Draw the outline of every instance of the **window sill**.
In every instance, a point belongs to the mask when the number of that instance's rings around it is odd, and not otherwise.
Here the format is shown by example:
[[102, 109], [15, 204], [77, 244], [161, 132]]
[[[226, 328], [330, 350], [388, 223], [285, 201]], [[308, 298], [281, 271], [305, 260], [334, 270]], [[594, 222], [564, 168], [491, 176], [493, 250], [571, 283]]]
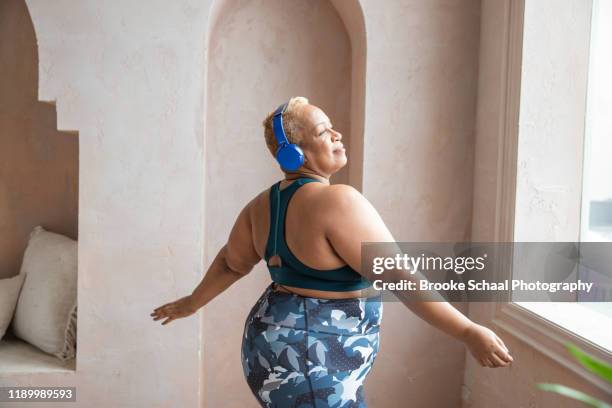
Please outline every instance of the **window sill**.
[[[566, 342], [571, 342], [589, 354], [604, 361], [610, 361], [612, 353], [604, 348], [586, 339], [534, 312], [516, 303], [496, 304], [493, 323], [501, 329], [543, 354], [579, 375], [586, 380], [604, 391], [609, 392], [609, 384], [586, 369], [572, 357], [565, 347]], [[531, 308], [548, 309], [549, 315], [552, 304], [541, 304], [534, 307], [532, 302]], [[600, 338], [611, 337], [603, 333], [599, 333]], [[562, 306], [556, 314], [559, 315], [563, 308]], [[571, 306], [571, 303], [564, 306]], [[581, 312], [581, 316], [586, 315]]]

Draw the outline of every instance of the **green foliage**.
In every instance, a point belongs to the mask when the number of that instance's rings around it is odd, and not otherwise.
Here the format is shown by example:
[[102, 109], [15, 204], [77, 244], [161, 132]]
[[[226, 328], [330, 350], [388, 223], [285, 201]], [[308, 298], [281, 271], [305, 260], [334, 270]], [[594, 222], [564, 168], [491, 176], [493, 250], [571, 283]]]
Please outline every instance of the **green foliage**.
[[[590, 355], [571, 343], [567, 343], [566, 347], [571, 354], [587, 369], [608, 382], [612, 383], [612, 365], [596, 358]], [[539, 383], [535, 386], [545, 391], [557, 393], [564, 396], [578, 400], [594, 408], [612, 408], [609, 404], [582, 392], [559, 384]]]
[[611, 383], [612, 383], [612, 365], [598, 359], [585, 353], [579, 348], [571, 343], [567, 343], [566, 346], [568, 349], [581, 364], [586, 368], [600, 377]]
[[590, 396], [582, 392], [562, 385], [556, 384], [542, 383], [538, 383], [537, 387], [545, 391], [554, 392], [564, 396], [578, 400], [592, 407], [597, 408], [612, 408], [609, 404]]

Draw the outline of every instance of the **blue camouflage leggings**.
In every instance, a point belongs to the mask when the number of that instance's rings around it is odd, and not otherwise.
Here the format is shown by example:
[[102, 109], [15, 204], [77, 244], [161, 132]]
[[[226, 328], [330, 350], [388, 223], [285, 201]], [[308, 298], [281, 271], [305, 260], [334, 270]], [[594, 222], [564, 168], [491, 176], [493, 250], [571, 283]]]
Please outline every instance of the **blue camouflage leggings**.
[[366, 408], [363, 383], [373, 364], [379, 348], [379, 328], [382, 316], [383, 306], [380, 295], [366, 298], [334, 299], [325, 299], [306, 297], [291, 293], [275, 291], [273, 282], [266, 289], [251, 310], [245, 322], [241, 352], [244, 375], [251, 390], [262, 407], [290, 408]]

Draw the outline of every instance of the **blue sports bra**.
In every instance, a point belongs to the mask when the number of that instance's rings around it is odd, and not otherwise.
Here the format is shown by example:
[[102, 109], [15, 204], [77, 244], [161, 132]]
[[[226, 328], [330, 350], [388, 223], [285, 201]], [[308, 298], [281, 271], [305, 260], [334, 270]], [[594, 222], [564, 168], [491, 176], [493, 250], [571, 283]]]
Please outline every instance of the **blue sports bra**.
[[[270, 206], [271, 210], [269, 234], [265, 252], [265, 258], [272, 280], [280, 284], [303, 288], [330, 291], [346, 291], [359, 290], [371, 286], [371, 282], [362, 276], [348, 265], [339, 268], [328, 270], [319, 270], [308, 267], [298, 260], [288, 247], [285, 240], [285, 224], [287, 207], [292, 196], [303, 185], [317, 180], [306, 178], [299, 178], [283, 190], [279, 189], [280, 181], [274, 184], [270, 190]], [[269, 260], [275, 255], [279, 255], [281, 266], [270, 265]]]

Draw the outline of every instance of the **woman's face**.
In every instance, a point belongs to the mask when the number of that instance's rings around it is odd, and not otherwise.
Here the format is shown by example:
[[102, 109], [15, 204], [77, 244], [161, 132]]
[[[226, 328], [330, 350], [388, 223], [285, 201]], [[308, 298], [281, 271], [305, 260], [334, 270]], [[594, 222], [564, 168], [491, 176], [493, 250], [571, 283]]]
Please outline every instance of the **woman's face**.
[[333, 125], [325, 113], [320, 109], [313, 105], [305, 105], [300, 112], [301, 118], [304, 125], [302, 140], [300, 146], [304, 153], [305, 157], [304, 167], [311, 169], [322, 175], [329, 176], [333, 174], [346, 165], [347, 161], [346, 151], [341, 141], [342, 134], [333, 129]]

